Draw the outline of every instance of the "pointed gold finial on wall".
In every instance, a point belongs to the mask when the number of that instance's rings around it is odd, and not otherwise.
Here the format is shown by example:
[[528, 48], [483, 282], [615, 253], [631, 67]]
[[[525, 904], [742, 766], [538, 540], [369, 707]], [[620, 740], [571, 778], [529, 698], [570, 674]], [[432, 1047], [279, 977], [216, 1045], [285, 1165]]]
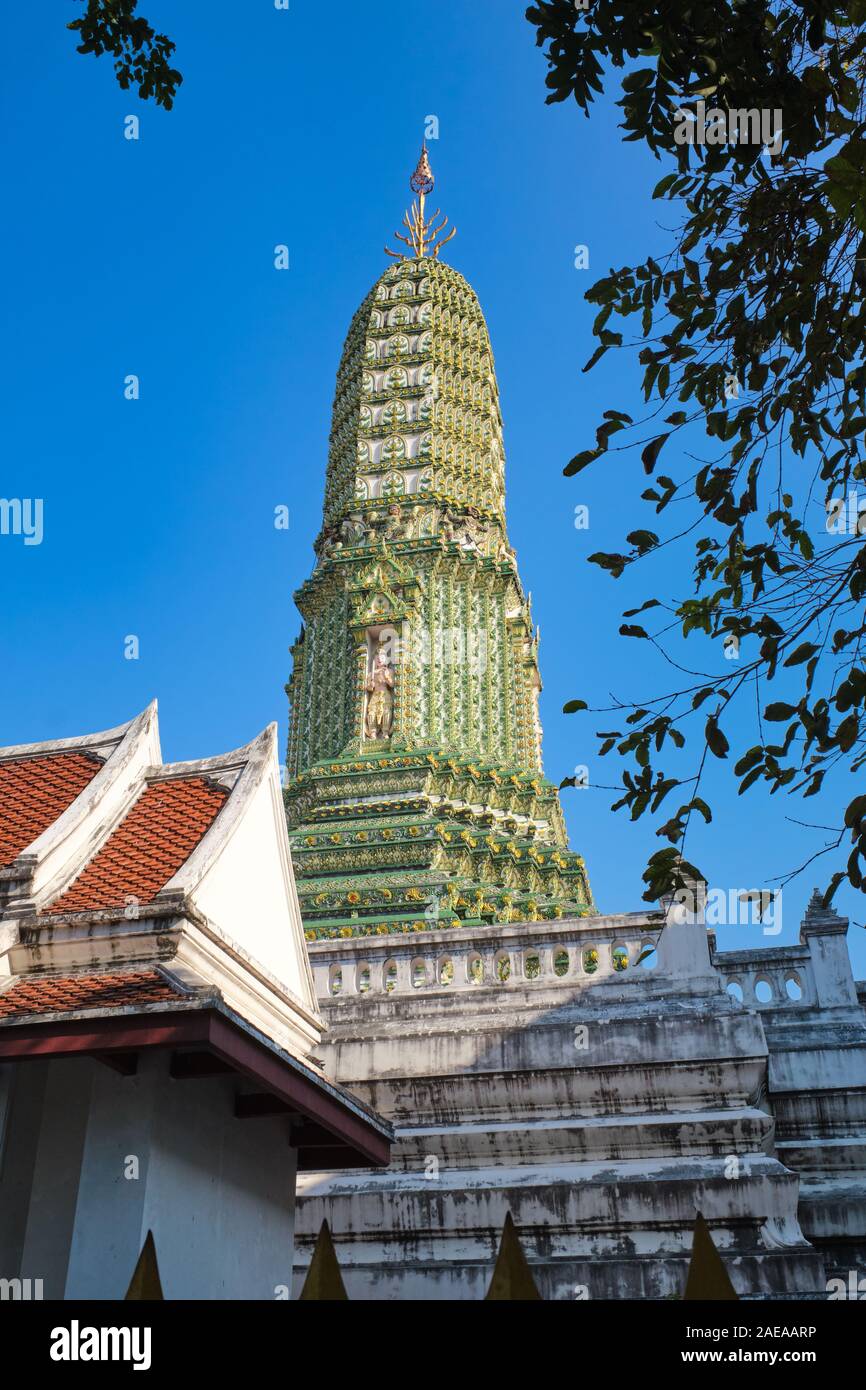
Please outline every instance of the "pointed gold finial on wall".
[[495, 1267], [485, 1301], [541, 1301], [541, 1296], [536, 1285], [527, 1259], [520, 1242], [510, 1211], [507, 1211]]
[[411, 250], [407, 253], [385, 247], [386, 254], [398, 259], [422, 258], [426, 256], [436, 259], [443, 246], [456, 235], [456, 227], [452, 227], [447, 235], [443, 235], [449, 219], [438, 209], [429, 220], [426, 215], [426, 199], [433, 189], [435, 181], [430, 164], [425, 139], [417, 166], [409, 181], [411, 190], [417, 195], [417, 201], [413, 201], [411, 209], [403, 214], [403, 224], [409, 236], [398, 231], [393, 235]]
[[309, 1268], [299, 1299], [303, 1301], [340, 1301], [348, 1299], [327, 1220], [323, 1220]]
[[125, 1297], [125, 1301], [157, 1301], [164, 1299], [159, 1272], [155, 1244], [152, 1233], [149, 1229]]
[[707, 1222], [698, 1210], [694, 1230], [692, 1251], [683, 1300], [694, 1301], [738, 1300], [738, 1296], [732, 1284], [723, 1260], [714, 1243]]

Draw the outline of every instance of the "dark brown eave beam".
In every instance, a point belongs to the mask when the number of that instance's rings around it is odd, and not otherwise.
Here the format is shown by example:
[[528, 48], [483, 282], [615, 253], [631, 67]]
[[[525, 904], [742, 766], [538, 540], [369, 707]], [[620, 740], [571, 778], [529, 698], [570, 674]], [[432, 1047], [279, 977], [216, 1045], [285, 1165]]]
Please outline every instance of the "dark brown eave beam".
[[106, 1063], [111, 1056], [150, 1049], [173, 1050], [196, 1048], [198, 1052], [207, 1051], [296, 1113], [326, 1130], [335, 1155], [348, 1148], [366, 1166], [385, 1166], [390, 1158], [390, 1140], [346, 1103], [272, 1051], [216, 1009], [193, 1009], [79, 1019], [64, 1019], [0, 1026], [0, 1062], [57, 1058], [62, 1056], [91, 1055]]
[[283, 1101], [269, 1093], [249, 1093], [236, 1096], [235, 1117], [241, 1119], [263, 1119], [277, 1116], [290, 1119], [290, 1146], [297, 1151], [297, 1168], [299, 1172], [341, 1169], [366, 1168], [372, 1166], [370, 1158], [338, 1141], [321, 1125], [304, 1120]]
[[172, 1052], [169, 1071], [173, 1080], [198, 1080], [229, 1073], [233, 1069], [223, 1059], [206, 1050], [183, 1052]]
[[344, 1147], [335, 1146], [318, 1149], [298, 1149], [297, 1172], [324, 1172], [349, 1169], [374, 1167], [370, 1159]]
[[246, 1119], [269, 1118], [279, 1115], [285, 1116], [295, 1114], [286, 1102], [268, 1092], [263, 1093], [239, 1094], [235, 1100], [235, 1117], [239, 1119]]

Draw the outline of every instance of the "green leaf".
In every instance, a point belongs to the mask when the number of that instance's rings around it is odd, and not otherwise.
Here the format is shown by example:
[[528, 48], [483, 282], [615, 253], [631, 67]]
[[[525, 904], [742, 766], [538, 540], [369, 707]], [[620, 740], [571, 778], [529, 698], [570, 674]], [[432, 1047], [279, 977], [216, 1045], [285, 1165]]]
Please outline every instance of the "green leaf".
[[847, 753], [855, 743], [859, 730], [859, 720], [857, 714], [850, 714], [839, 726], [836, 731], [836, 740], [842, 752]]
[[660, 601], [656, 599], [649, 599], [643, 603], [640, 607], [624, 611], [622, 616], [625, 618], [633, 617], [642, 612], [655, 607], [660, 606]]
[[679, 176], [678, 172], [666, 174], [654, 188], [652, 195], [653, 199], [661, 198], [676, 181]]
[[705, 740], [710, 750], [717, 758], [722, 759], [726, 758], [729, 748], [729, 743], [725, 735], [718, 726], [716, 716], [710, 716], [705, 727]]
[[587, 373], [600, 359], [608, 349], [611, 344], [602, 344], [596, 348], [592, 355], [582, 369], [582, 373]]
[[741, 776], [748, 772], [763, 761], [764, 753], [764, 748], [759, 745], [753, 747], [739, 759], [734, 768], [734, 772], [736, 776]]
[[742, 795], [757, 779], [761, 775], [762, 768], [758, 767], [749, 772], [742, 782], [738, 790], [738, 795]]
[[792, 667], [806, 661], [818, 651], [818, 647], [814, 644], [806, 642], [796, 648], [783, 663], [785, 667]]
[[628, 534], [627, 541], [631, 545], [642, 555], [657, 547], [659, 543], [659, 536], [647, 530], [636, 530]]
[[587, 466], [601, 455], [604, 451], [597, 448], [596, 449], [583, 451], [571, 459], [569, 463], [564, 467], [563, 472], [565, 476], [573, 476]]
[[775, 702], [768, 705], [764, 711], [764, 718], [770, 722], [781, 722], [790, 718], [796, 713], [796, 707], [783, 702]]
[[629, 562], [628, 558], [616, 553], [596, 552], [588, 557], [589, 562], [596, 564], [610, 572], [613, 577], [618, 579], [624, 571], [626, 566]]
[[648, 443], [642, 452], [641, 457], [644, 468], [647, 473], [652, 473], [662, 448], [672, 432], [668, 432], [657, 437]]
[[650, 87], [653, 83], [656, 71], [652, 68], [644, 68], [628, 73], [622, 80], [622, 88], [624, 92], [633, 92]]

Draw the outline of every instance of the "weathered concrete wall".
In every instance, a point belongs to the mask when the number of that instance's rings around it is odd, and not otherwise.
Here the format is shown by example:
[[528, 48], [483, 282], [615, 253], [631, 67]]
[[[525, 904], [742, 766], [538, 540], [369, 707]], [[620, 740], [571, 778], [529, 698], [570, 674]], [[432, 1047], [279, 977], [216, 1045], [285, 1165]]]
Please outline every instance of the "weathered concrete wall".
[[[762, 952], [728, 953], [716, 957], [721, 969], [741, 980], [762, 978], [776, 985], [794, 973], [803, 990], [802, 1000], [791, 1005], [778, 986], [761, 1012], [769, 1050], [766, 1096], [776, 1121], [774, 1146], [781, 1161], [800, 1175], [799, 1217], [805, 1236], [824, 1253], [830, 1273], [856, 1268], [866, 1270], [866, 1012], [852, 976], [846, 941], [847, 923], [813, 901], [800, 932], [801, 947]], [[785, 962], [774, 980], [776, 961]]]
[[[774, 964], [771, 952], [741, 953], [722, 970], [711, 963], [706, 931], [684, 921], [665, 930], [656, 970], [617, 966], [614, 952], [626, 948], [632, 962], [659, 920], [623, 918], [507, 928], [500, 943], [459, 929], [430, 943], [364, 940], [313, 945], [311, 953], [329, 1033], [323, 1048], [327, 1070], [395, 1123], [397, 1135], [392, 1164], [387, 1171], [300, 1175], [297, 1290], [321, 1219], [329, 1219], [350, 1297], [373, 1299], [483, 1298], [506, 1214], [510, 1209], [542, 1293], [548, 1298], [667, 1297], [682, 1293], [696, 1210], [702, 1211], [742, 1295], [822, 1295], [841, 1240], [859, 1235], [866, 1212], [864, 1192], [866, 1073], [861, 1070], [866, 1021], [838, 942], [819, 929]], [[771, 1012], [740, 1003], [723, 990], [729, 969], [746, 970], [740, 957], [754, 954], [755, 979], [776, 968], [782, 989], [793, 968], [802, 982], [801, 1003], [774, 995]], [[808, 1199], [801, 1205], [797, 1167], [804, 1141], [809, 1150]], [[821, 1251], [807, 1241], [797, 1211], [804, 1211], [812, 1237], [825, 1236]], [[562, 945], [568, 947], [569, 967], [557, 976], [553, 966]], [[785, 1123], [785, 1145], [776, 1146], [776, 1107]], [[828, 1147], [828, 1134], [841, 1124], [846, 1142]], [[472, 959], [483, 960], [482, 983], [472, 983]], [[599, 960], [584, 955], [588, 941]]]

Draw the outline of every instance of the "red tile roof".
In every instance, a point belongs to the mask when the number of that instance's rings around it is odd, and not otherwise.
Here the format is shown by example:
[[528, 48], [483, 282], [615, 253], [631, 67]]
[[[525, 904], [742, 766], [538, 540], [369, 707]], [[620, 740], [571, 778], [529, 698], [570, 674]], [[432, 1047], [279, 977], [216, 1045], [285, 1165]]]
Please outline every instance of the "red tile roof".
[[88, 1009], [151, 1004], [186, 996], [154, 968], [121, 972], [117, 971], [61, 976], [34, 976], [20, 979], [0, 994], [0, 1019]]
[[0, 868], [8, 866], [38, 837], [51, 826], [92, 780], [102, 765], [102, 760], [91, 754], [79, 752], [62, 752], [34, 757], [26, 757], [0, 761]]
[[73, 912], [125, 906], [132, 897], [142, 904], [148, 904], [182, 866], [212, 824], [229, 795], [227, 790], [201, 777], [160, 781], [149, 784], [111, 836], [68, 889], [44, 909], [42, 913]]

